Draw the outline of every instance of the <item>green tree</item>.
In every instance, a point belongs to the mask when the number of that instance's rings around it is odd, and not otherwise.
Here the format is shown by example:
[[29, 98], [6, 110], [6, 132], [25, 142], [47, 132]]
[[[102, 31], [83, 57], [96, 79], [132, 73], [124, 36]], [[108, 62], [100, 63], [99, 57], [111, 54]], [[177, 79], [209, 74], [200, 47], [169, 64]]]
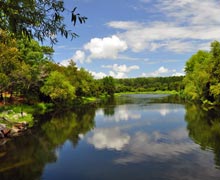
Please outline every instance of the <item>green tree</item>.
[[110, 76], [106, 76], [108, 77], [104, 77], [102, 80], [103, 92], [106, 93], [111, 96], [114, 95], [116, 89], [115, 85], [114, 78]]
[[8, 75], [14, 70], [17, 68], [18, 68], [19, 60], [19, 52], [16, 46], [16, 40], [11, 38], [9, 34], [10, 33], [8, 33], [4, 31], [0, 30], [0, 66], [0, 72], [4, 73], [7, 75]]
[[10, 34], [5, 31], [1, 30], [0, 31], [0, 72], [2, 81], [0, 87], [1, 85], [1, 91], [8, 91], [12, 92], [13, 90], [13, 84], [12, 77], [15, 72], [19, 67], [20, 63], [19, 58], [19, 51], [16, 46], [16, 40], [12, 38], [11, 38]]
[[220, 83], [220, 43], [217, 41], [213, 41], [211, 45], [211, 55], [210, 62], [209, 64], [212, 69], [211, 74], [210, 91], [214, 98], [217, 103], [220, 103], [220, 89], [219, 91]]
[[76, 92], [78, 96], [91, 96], [93, 95], [94, 85], [93, 87], [94, 80], [91, 74], [84, 69], [85, 68], [79, 68], [81, 69], [77, 72], [78, 86]]
[[0, 0], [0, 29], [8, 31], [8, 30], [13, 33], [20, 38], [24, 36], [31, 38], [36, 38], [41, 41], [45, 40], [46, 38], [50, 39], [51, 43], [56, 43], [57, 41], [56, 36], [59, 34], [67, 38], [71, 36], [72, 39], [78, 35], [67, 28], [64, 22], [64, 12], [69, 12], [71, 15], [71, 20], [74, 26], [78, 20], [81, 23], [85, 23], [87, 18], [83, 16], [76, 12], [76, 8], [70, 11], [64, 7], [64, 1], [58, 0]]
[[36, 65], [42, 63], [40, 62], [48, 61], [52, 61], [52, 56], [54, 52], [53, 48], [51, 47], [45, 46], [41, 46], [38, 42], [33, 39], [29, 40], [26, 38], [24, 38], [17, 41], [17, 47], [19, 51], [20, 55], [20, 59], [26, 63], [32, 65]]
[[184, 92], [187, 97], [192, 99], [195, 100], [199, 100], [203, 102], [205, 101], [209, 101], [213, 102], [218, 103], [220, 102], [220, 90], [219, 92], [220, 84], [220, 43], [216, 41], [214, 41], [211, 45], [211, 52], [199, 51], [194, 55], [187, 61], [185, 71], [186, 71], [186, 75], [184, 79], [185, 87], [185, 88]]
[[98, 83], [96, 82], [91, 74], [83, 68], [78, 69], [74, 61], [72, 59], [69, 63], [68, 67], [60, 66], [59, 72], [61, 72], [65, 74], [65, 75], [73, 86], [74, 86], [76, 90], [76, 94], [78, 97], [87, 96], [97, 96], [98, 94]]
[[43, 86], [41, 87], [40, 91], [46, 95], [50, 96], [51, 100], [57, 105], [64, 105], [64, 104], [68, 105], [69, 102], [70, 104], [75, 97], [75, 87], [73, 87], [65, 76], [60, 73], [56, 71], [54, 71], [47, 77], [45, 82]]
[[17, 42], [17, 46], [20, 54], [19, 58], [21, 62], [21, 64], [18, 71], [14, 74], [15, 79], [17, 79], [16, 83], [16, 87], [21, 87], [21, 84], [23, 84], [22, 93], [26, 99], [28, 103], [30, 103], [35, 102], [39, 100], [42, 94], [40, 92], [40, 88], [43, 84], [44, 80], [50, 73], [52, 71], [56, 70], [57, 65], [56, 64], [52, 62], [52, 56], [54, 51], [51, 47], [45, 46], [40, 46], [38, 42], [32, 39], [33, 40], [29, 40], [26, 38], [22, 38], [24, 39], [19, 39]]
[[10, 78], [11, 84], [11, 88], [18, 93], [20, 93], [24, 95], [25, 96], [29, 89], [31, 85], [32, 81], [31, 71], [31, 67], [25, 63], [23, 62], [22, 62], [18, 65], [20, 65], [19, 69], [15, 70], [11, 75], [11, 80]]
[[5, 97], [3, 96], [3, 92], [6, 91], [9, 83], [9, 80], [8, 75], [7, 77], [4, 73], [0, 73], [0, 101], [3, 101], [3, 99], [5, 104]]
[[209, 62], [210, 56], [209, 52], [203, 51], [199, 51], [189, 59], [186, 63], [185, 71], [186, 73], [186, 77], [184, 78], [185, 88], [184, 92], [186, 96], [190, 99], [195, 100], [203, 100], [209, 96], [209, 86], [210, 78], [209, 67], [210, 69]]

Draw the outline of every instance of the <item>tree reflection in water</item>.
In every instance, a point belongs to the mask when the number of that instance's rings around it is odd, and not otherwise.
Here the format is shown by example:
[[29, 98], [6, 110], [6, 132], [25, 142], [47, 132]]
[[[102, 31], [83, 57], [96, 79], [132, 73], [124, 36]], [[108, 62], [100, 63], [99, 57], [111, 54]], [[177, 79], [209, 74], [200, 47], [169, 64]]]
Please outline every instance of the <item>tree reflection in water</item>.
[[187, 122], [187, 128], [189, 132], [189, 136], [197, 143], [200, 145], [201, 149], [205, 150], [210, 149], [212, 150], [215, 156], [215, 163], [218, 169], [219, 167], [220, 169], [220, 115], [219, 110], [213, 108], [213, 109], [205, 111], [201, 107], [197, 105], [187, 104], [186, 107], [186, 112], [185, 119]]
[[73, 146], [76, 146], [80, 138], [79, 137], [80, 135], [84, 135], [94, 127], [95, 108], [90, 108], [86, 107], [63, 113], [55, 113], [45, 117], [49, 118], [49, 119], [36, 128], [31, 130], [28, 134], [14, 139], [10, 141], [5, 145], [0, 147], [0, 179], [14, 179], [16, 176], [16, 179], [28, 180], [33, 179], [40, 179], [43, 171], [46, 164], [54, 162], [57, 160], [56, 149], [64, 144], [68, 140], [72, 142]]
[[[124, 165], [125, 174], [133, 173], [132, 169], [125, 169], [131, 167], [135, 167], [130, 162], [144, 165], [148, 164], [147, 160], [151, 159], [155, 160], [159, 157], [166, 157], [164, 163], [164, 167], [169, 168], [177, 164], [181, 164], [180, 167], [185, 167], [174, 156], [181, 154], [185, 157], [189, 152], [190, 156], [195, 149], [196, 153], [199, 146], [188, 140], [188, 135], [204, 150], [211, 149], [215, 155], [215, 162], [217, 167], [220, 167], [220, 116], [217, 110], [203, 111], [199, 106], [186, 104], [184, 109], [183, 103], [178, 99], [165, 96], [154, 101], [150, 100], [150, 95], [136, 95], [135, 98], [129, 97], [110, 99], [102, 104], [99, 104], [101, 111], [100, 119], [111, 126], [109, 127], [105, 124], [103, 128], [98, 120], [96, 130], [94, 128], [95, 124], [96, 107], [89, 107], [89, 106], [78, 108], [72, 111], [63, 112], [44, 115], [38, 126], [33, 129], [26, 135], [14, 139], [10, 141], [5, 145], [0, 147], [0, 179], [19, 179], [26, 180], [42, 178], [47, 165], [50, 163], [59, 162], [58, 153], [59, 148], [65, 147], [67, 141], [71, 143], [74, 149], [78, 145], [80, 138], [86, 135], [90, 130], [94, 129], [88, 136], [87, 139], [89, 144], [86, 145], [86, 149], [78, 159], [74, 159], [76, 154], [72, 154], [74, 161], [65, 166], [73, 165], [78, 166], [78, 162], [88, 163], [87, 165], [79, 163], [83, 168], [86, 167], [86, 172], [82, 172], [78, 169], [83, 175], [91, 173], [90, 171], [102, 168], [111, 168], [107, 170], [116, 170], [119, 165]], [[184, 113], [187, 126], [188, 134], [184, 126], [178, 124], [178, 116], [176, 121], [174, 117], [178, 115], [180, 111], [180, 117], [184, 122]], [[194, 173], [195, 164], [186, 158], [185, 163], [190, 172]], [[152, 168], [157, 172], [161, 164], [156, 160], [154, 169], [150, 162], [148, 169], [150, 173]], [[106, 166], [102, 165], [110, 160], [113, 160], [113, 165]], [[198, 167], [198, 169], [204, 169], [213, 162]], [[213, 170], [207, 176], [213, 173], [219, 174], [211, 168], [207, 171]], [[175, 100], [182, 104], [181, 106], [176, 106]], [[121, 130], [119, 125], [124, 125], [125, 129]], [[106, 154], [100, 159], [100, 152]], [[177, 129], [173, 128], [173, 123], [176, 123]], [[90, 157], [85, 157], [83, 153], [87, 153]], [[126, 131], [128, 127], [132, 128], [130, 131]], [[143, 172], [139, 165], [137, 169]], [[92, 149], [91, 144], [98, 150]], [[142, 112], [142, 108], [148, 109]], [[68, 153], [66, 157], [71, 159]], [[108, 153], [111, 157], [105, 157]], [[160, 172], [158, 175], [162, 174], [167, 172]], [[91, 149], [94, 154], [90, 155]], [[135, 106], [129, 104], [139, 104]], [[164, 132], [164, 127], [168, 130]], [[180, 171], [176, 171], [178, 176]], [[171, 163], [174, 158], [174, 164]], [[149, 122], [153, 123], [150, 126]], [[98, 167], [98, 162], [101, 162]], [[115, 171], [112, 174], [114, 177]], [[130, 119], [134, 121], [127, 121]]]

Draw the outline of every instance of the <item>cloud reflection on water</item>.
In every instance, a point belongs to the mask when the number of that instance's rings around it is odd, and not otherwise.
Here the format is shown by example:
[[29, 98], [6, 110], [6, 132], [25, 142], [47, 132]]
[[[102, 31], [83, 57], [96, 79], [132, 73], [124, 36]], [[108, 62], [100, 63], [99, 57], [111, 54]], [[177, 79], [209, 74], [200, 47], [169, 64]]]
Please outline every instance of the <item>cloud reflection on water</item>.
[[116, 128], [104, 128], [96, 129], [93, 131], [93, 135], [87, 139], [88, 142], [93, 145], [97, 149], [107, 149], [122, 150], [126, 144], [128, 144], [130, 140], [130, 136], [128, 134], [124, 133], [121, 132], [119, 128], [115, 127]]
[[124, 132], [118, 127], [112, 128], [103, 128], [95, 129], [90, 137], [87, 138], [87, 142], [93, 145], [97, 149], [108, 149], [120, 151], [125, 152], [124, 157], [120, 157], [114, 160], [115, 163], [120, 164], [137, 163], [145, 161], [150, 157], [155, 157], [158, 159], [163, 160], [169, 159], [182, 154], [190, 152], [199, 147], [199, 146], [195, 144], [188, 139], [188, 135], [187, 131], [183, 128], [176, 129], [172, 131], [167, 134], [162, 133], [158, 131], [154, 131], [151, 133], [147, 133], [142, 131], [138, 131], [134, 134], [130, 135]]
[[[87, 142], [92, 145], [97, 149], [103, 149], [114, 150], [123, 152], [121, 157], [117, 157], [114, 161], [115, 163], [120, 164], [137, 163], [145, 161], [151, 157], [161, 160], [171, 159], [175, 156], [178, 156], [185, 153], [189, 153], [199, 147], [199, 146], [195, 144], [189, 139], [187, 131], [185, 127], [179, 126], [173, 127], [169, 130], [165, 130], [161, 127], [168, 127], [167, 124], [176, 122], [175, 123], [179, 122], [178, 114], [184, 114], [185, 112], [182, 105], [170, 104], [149, 104], [146, 106], [124, 105], [117, 106], [114, 110], [114, 115], [110, 116], [106, 116], [99, 111], [98, 113], [104, 121], [108, 120], [113, 122], [110, 128], [104, 128], [100, 127], [94, 130], [91, 136], [87, 138]], [[126, 121], [126, 124], [117, 124], [121, 121]], [[128, 120], [139, 120], [134, 123]]]
[[146, 106], [148, 107], [144, 110], [148, 112], [153, 112], [158, 113], [163, 117], [165, 117], [170, 114], [173, 113], [178, 113], [182, 111], [184, 113], [185, 113], [183, 107], [182, 109], [182, 105], [173, 104], [169, 104], [163, 103], [165, 104], [156, 104], [148, 106]]
[[165, 159], [169, 159], [182, 154], [184, 153], [188, 153], [199, 147], [199, 146], [195, 144], [188, 139], [188, 135], [185, 129], [181, 128], [170, 132], [169, 134], [161, 134], [160, 132], [156, 131], [155, 131], [151, 134], [143, 132], [140, 131], [135, 133], [135, 135], [131, 137], [130, 143], [128, 144], [124, 150], [129, 154], [124, 157], [120, 157], [114, 161], [119, 164], [136, 163], [144, 161], [149, 157], [155, 157], [160, 160]]
[[[118, 122], [123, 121], [136, 120], [141, 119], [141, 114], [137, 112], [133, 112], [131, 111], [129, 106], [127, 105], [121, 105], [117, 107], [114, 110], [114, 114], [111, 116], [104, 116], [103, 118], [104, 120]], [[104, 112], [99, 110], [97, 113], [99, 114], [97, 115], [104, 115]]]

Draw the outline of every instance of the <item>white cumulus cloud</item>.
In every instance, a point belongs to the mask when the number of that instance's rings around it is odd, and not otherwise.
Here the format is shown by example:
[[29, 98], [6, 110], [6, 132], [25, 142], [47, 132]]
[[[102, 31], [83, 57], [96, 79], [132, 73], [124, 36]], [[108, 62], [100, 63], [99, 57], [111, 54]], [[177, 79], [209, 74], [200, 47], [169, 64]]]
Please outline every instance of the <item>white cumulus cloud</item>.
[[163, 75], [168, 73], [170, 71], [168, 69], [162, 66], [159, 68], [159, 69], [147, 75], [150, 76], [156, 76], [154, 77], [159, 76], [163, 76]]
[[85, 52], [80, 50], [77, 50], [73, 56], [72, 58], [61, 61], [60, 64], [64, 66], [68, 66], [70, 61], [73, 60], [75, 62], [80, 62], [81, 64], [85, 62], [86, 58], [85, 60]]
[[111, 69], [111, 72], [110, 70], [109, 75], [114, 77], [117, 78], [122, 78], [126, 77], [126, 74], [134, 70], [138, 70], [140, 67], [136, 65], [128, 66], [124, 64], [122, 65], [115, 64], [111, 65], [104, 65], [101, 67]]
[[98, 38], [93, 38], [87, 43], [83, 46], [82, 50], [77, 50], [72, 57], [72, 58], [65, 60], [61, 61], [61, 64], [66, 66], [68, 65], [70, 60], [72, 60], [75, 62], [79, 62], [82, 64], [85, 62], [89, 63], [90, 62], [95, 59], [102, 59], [100, 60], [107, 59], [124, 59], [124, 57], [123, 56], [119, 56], [120, 54], [128, 49], [128, 47], [125, 41], [121, 40], [118, 36], [114, 35], [110, 37]]
[[90, 55], [87, 57], [89, 60], [96, 59], [117, 59], [118, 55], [120, 52], [124, 52], [128, 48], [126, 42], [122, 40], [118, 37], [115, 35], [114, 35], [110, 37], [100, 38], [94, 38], [90, 40], [90, 42], [84, 45], [84, 49], [88, 51], [89, 51]]
[[156, 77], [171, 76], [181, 76], [185, 74], [182, 72], [177, 72], [176, 69], [168, 70], [170, 69], [163, 67], [165, 66], [162, 66], [160, 67], [156, 70], [152, 72], [148, 73], [142, 73], [142, 76], [145, 77]]
[[108, 75], [102, 72], [99, 72], [89, 71], [95, 79], [101, 79], [107, 76]]
[[86, 52], [79, 50], [78, 49], [72, 58], [74, 62], [80, 61], [78, 62], [83, 63], [85, 60], [85, 53]]
[[136, 65], [130, 66], [128, 66], [124, 64], [122, 65], [114, 64], [113, 65], [109, 65], [105, 66], [106, 65], [101, 66], [104, 68], [109, 68], [117, 72], [120, 72], [127, 73], [133, 70], [138, 70], [139, 68], [140, 67]]

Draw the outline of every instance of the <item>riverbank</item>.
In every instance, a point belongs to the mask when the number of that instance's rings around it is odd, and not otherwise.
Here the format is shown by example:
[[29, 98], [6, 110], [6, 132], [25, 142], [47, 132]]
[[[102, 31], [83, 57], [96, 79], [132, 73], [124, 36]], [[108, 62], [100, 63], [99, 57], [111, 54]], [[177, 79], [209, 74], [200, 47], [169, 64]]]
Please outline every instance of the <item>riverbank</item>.
[[[63, 107], [56, 107], [54, 104], [50, 103], [38, 103], [34, 105], [16, 104], [18, 105], [6, 105], [0, 106], [0, 137], [3, 138], [11, 137], [16, 136], [21, 132], [23, 132], [28, 129], [34, 126], [35, 123], [34, 114], [43, 114], [49, 111], [53, 111], [60, 108], [68, 108], [79, 107], [83, 105], [90, 104], [95, 104], [99, 103], [105, 99], [109, 97], [110, 96], [102, 95], [104, 96], [96, 97], [83, 97], [77, 100], [71, 105], [70, 105]], [[179, 94], [175, 91], [155, 91], [153, 92], [131, 92], [115, 93], [114, 96], [119, 96], [123, 94], [171, 94], [169, 95], [175, 94]]]
[[[85, 179], [93, 178], [99, 178], [100, 174], [93, 173], [104, 167], [109, 173], [112, 179], [117, 179], [117, 177], [111, 176], [111, 172], [115, 172], [120, 173], [121, 168], [115, 167], [115, 160], [120, 160], [116, 166], [121, 165], [126, 168], [125, 170], [131, 174], [135, 174], [134, 165], [137, 165], [138, 171], [145, 173], [143, 180], [151, 172], [161, 169], [161, 160], [165, 160], [162, 164], [162, 169], [167, 170], [168, 166], [176, 167], [180, 164], [197, 174], [199, 164], [203, 168], [209, 168], [210, 172], [215, 172], [213, 168], [218, 167], [218, 159], [216, 165], [214, 157], [218, 157], [219, 142], [219, 125], [220, 115], [218, 111], [205, 111], [201, 109], [199, 104], [196, 106], [189, 104], [181, 104], [168, 99], [169, 95], [146, 95], [130, 95], [122, 97], [115, 97], [115, 100], [107, 101], [99, 106], [86, 105], [69, 111], [62, 111], [51, 115], [41, 116], [42, 122], [19, 138], [14, 138], [7, 142], [6, 146], [0, 146], [0, 154], [1, 160], [0, 175], [12, 180], [15, 176], [15, 172], [18, 172], [23, 179], [54, 179], [55, 175], [60, 180], [66, 172], [65, 178], [74, 179], [83, 178], [87, 175]], [[125, 179], [129, 179], [123, 171], [119, 176]], [[205, 178], [209, 179], [216, 176], [212, 174], [209, 177], [202, 174]], [[201, 158], [206, 164], [202, 163], [197, 157]], [[118, 144], [118, 140], [123, 141], [123, 144]], [[182, 172], [182, 166], [177, 171]], [[53, 171], [54, 167], [60, 171]], [[146, 173], [146, 166], [150, 168]], [[149, 162], [155, 167], [149, 166]], [[161, 177], [165, 175], [162, 172]], [[165, 178], [169, 179], [170, 175]], [[71, 168], [77, 166], [78, 168]]]
[[20, 135], [21, 133], [34, 126], [35, 121], [34, 118], [34, 114], [43, 114], [53, 109], [53, 104], [38, 103], [34, 105], [27, 105], [23, 104], [15, 105], [5, 105], [0, 107], [0, 138], [9, 138]]

